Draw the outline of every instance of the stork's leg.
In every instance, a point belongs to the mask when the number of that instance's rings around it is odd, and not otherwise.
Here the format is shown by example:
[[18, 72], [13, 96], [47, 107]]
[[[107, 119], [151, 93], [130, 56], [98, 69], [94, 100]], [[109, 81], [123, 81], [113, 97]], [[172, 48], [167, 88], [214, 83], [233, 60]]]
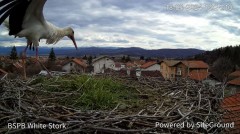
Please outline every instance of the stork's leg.
[[34, 46], [36, 49], [36, 59], [37, 61], [39, 57], [38, 56], [38, 48], [39, 44], [38, 40], [34, 40], [36, 41], [33, 41], [33, 47], [32, 45], [34, 51]]
[[24, 52], [25, 54], [29, 45], [27, 43], [26, 49], [25, 47]]
[[38, 46], [36, 46], [36, 59], [38, 59]]
[[[24, 49], [24, 53], [26, 54], [27, 49], [30, 46], [30, 48], [31, 48], [32, 45], [32, 42], [30, 41], [28, 39], [26, 48]], [[30, 49], [31, 50], [31, 49]]]
[[38, 40], [37, 40], [33, 42], [33, 50], [35, 46], [36, 50], [36, 62], [38, 62], [44, 69], [45, 70], [47, 71], [49, 76], [52, 77], [52, 76], [48, 69], [39, 61], [38, 52], [39, 54], [38, 49], [39, 44]]
[[26, 79], [26, 65], [25, 67], [26, 61], [26, 54], [27, 48], [33, 43], [28, 40], [27, 42], [27, 46], [26, 47], [22, 53], [21, 55], [23, 68], [23, 78]]

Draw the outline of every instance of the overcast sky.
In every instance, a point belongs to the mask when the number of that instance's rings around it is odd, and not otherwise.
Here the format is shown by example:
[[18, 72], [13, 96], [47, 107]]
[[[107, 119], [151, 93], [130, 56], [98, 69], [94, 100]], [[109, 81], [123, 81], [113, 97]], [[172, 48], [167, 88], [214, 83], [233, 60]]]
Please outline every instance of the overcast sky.
[[[60, 27], [71, 26], [75, 31], [76, 40], [79, 47], [95, 46], [96, 47], [139, 47], [149, 49], [174, 48], [195, 48], [209, 50], [229, 45], [238, 45], [240, 41], [240, 0], [227, 0], [223, 1], [219, 0], [181, 0], [181, 2], [178, 0], [65, 0], [48, 0], [44, 8], [45, 19], [54, 24]], [[25, 39], [17, 39], [8, 36], [8, 32], [1, 25], [0, 37], [1, 45], [5, 45], [9, 44], [14, 45], [25, 45]], [[65, 38], [55, 45], [55, 47], [69, 46], [73, 47], [73, 45], [69, 39]], [[45, 46], [45, 40], [41, 41], [41, 46]]]

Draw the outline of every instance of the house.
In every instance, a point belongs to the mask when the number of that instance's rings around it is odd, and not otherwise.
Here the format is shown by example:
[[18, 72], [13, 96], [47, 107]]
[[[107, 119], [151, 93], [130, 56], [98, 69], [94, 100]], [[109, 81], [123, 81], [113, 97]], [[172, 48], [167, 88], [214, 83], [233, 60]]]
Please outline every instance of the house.
[[133, 63], [136, 67], [141, 67], [144, 63], [145, 65], [145, 60], [134, 60]]
[[227, 87], [228, 90], [230, 90], [231, 94], [240, 93], [240, 77], [233, 79], [227, 82], [228, 86]]
[[177, 78], [189, 78], [197, 81], [201, 81], [207, 78], [209, 75], [208, 69], [209, 67], [205, 62], [201, 61], [195, 61], [197, 60], [191, 61], [186, 61], [168, 60], [164, 60], [160, 62], [160, 71], [165, 79], [173, 79], [173, 80]]
[[129, 77], [133, 78], [142, 77], [150, 77], [159, 78], [163, 78], [161, 73], [158, 71], [142, 71], [141, 69], [137, 68], [133, 68], [131, 69], [122, 69], [116, 72], [116, 76], [117, 75], [121, 77]]
[[221, 86], [223, 83], [217, 79], [215, 75], [210, 72], [209, 73], [208, 78], [202, 81], [203, 84], [207, 85], [212, 87]]
[[228, 80], [232, 80], [237, 78], [240, 77], [240, 70], [237, 70], [235, 71], [230, 74], [229, 73]]
[[230, 74], [229, 73], [228, 80], [227, 85], [228, 83], [227, 87], [227, 90], [229, 90], [231, 95], [237, 93], [239, 93], [240, 91], [240, 70], [237, 70], [235, 71]]
[[202, 81], [206, 79], [209, 75], [210, 73], [208, 72], [208, 68], [209, 68], [208, 64], [202, 61], [198, 61], [194, 60], [192, 61], [182, 61], [176, 65], [176, 76], [179, 77], [185, 78], [187, 77], [193, 80], [198, 81]]
[[75, 59], [77, 58], [73, 59], [72, 59], [63, 64], [62, 69], [62, 70], [67, 72], [70, 73], [74, 72], [81, 73], [85, 73], [87, 66], [87, 64], [81, 60], [79, 59]]
[[142, 67], [140, 67], [142, 71], [159, 71], [160, 73], [160, 64], [155, 61], [151, 61], [146, 63], [142, 65], [140, 66]]
[[130, 62], [127, 62], [126, 64], [126, 68], [128, 68], [128, 69], [137, 67], [134, 63]]
[[94, 72], [94, 74], [103, 73], [104, 73], [105, 69], [114, 69], [115, 64], [114, 62], [110, 57], [106, 56], [103, 56], [99, 57], [93, 60], [92, 64]]
[[23, 65], [21, 61], [15, 61], [17, 62], [13, 62], [9, 64], [5, 67], [5, 70], [8, 72], [10, 72], [14, 74], [21, 74], [23, 70]]
[[222, 109], [225, 111], [223, 115], [223, 122], [226, 123], [231, 123], [235, 125], [231, 128], [228, 128], [226, 132], [224, 133], [229, 134], [239, 134], [240, 132], [240, 93], [230, 96], [224, 98], [221, 104]]
[[126, 64], [119, 62], [115, 62], [113, 69], [113, 70], [118, 71], [122, 69], [126, 68]]
[[177, 60], [164, 60], [160, 62], [160, 71], [165, 80], [174, 79], [175, 79], [176, 73], [176, 67], [175, 65], [181, 62]]

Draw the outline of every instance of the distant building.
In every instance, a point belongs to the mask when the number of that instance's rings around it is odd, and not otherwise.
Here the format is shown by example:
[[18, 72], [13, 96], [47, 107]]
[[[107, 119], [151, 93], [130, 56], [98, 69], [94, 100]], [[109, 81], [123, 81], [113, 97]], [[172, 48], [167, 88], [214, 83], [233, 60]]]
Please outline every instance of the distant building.
[[135, 69], [123, 69], [115, 72], [115, 74], [121, 77], [129, 77], [133, 78], [142, 77], [150, 77], [159, 78], [163, 79], [162, 74], [158, 71], [142, 71], [142, 70], [138, 68], [133, 68]]
[[229, 81], [227, 82], [228, 86], [227, 89], [230, 90], [231, 94], [239, 93], [240, 91], [240, 70], [238, 70], [234, 72], [229, 75]]
[[160, 64], [155, 61], [152, 61], [148, 62], [144, 64], [140, 67], [142, 71], [160, 71]]
[[165, 80], [174, 79], [175, 79], [176, 73], [176, 67], [175, 65], [181, 62], [177, 60], [164, 60], [160, 62], [160, 71]]
[[77, 72], [78, 73], [85, 73], [87, 66], [88, 65], [84, 62], [80, 60], [75, 58], [76, 59], [73, 59], [65, 63], [64, 64], [62, 68], [63, 71], [65, 71], [69, 73]]
[[126, 64], [126, 68], [130, 69], [133, 68], [137, 67], [134, 63], [130, 62], [127, 62]]
[[94, 74], [103, 73], [105, 73], [103, 72], [107, 69], [114, 69], [115, 65], [114, 61], [109, 57], [107, 56], [103, 56], [99, 57], [93, 60], [92, 65], [94, 69], [93, 70]]
[[142, 65], [146, 63], [145, 60], [134, 60], [132, 63], [137, 67], [141, 67]]
[[113, 70], [118, 71], [122, 69], [125, 69], [126, 68], [126, 64], [124, 63], [119, 62], [115, 62], [114, 67], [113, 65]]
[[228, 80], [232, 80], [237, 78], [240, 77], [240, 70], [237, 70], [235, 71], [230, 74], [229, 73]]
[[23, 66], [22, 62], [18, 61], [14, 62], [10, 64], [9, 63], [5, 69], [7, 71], [14, 74], [21, 74], [23, 70]]
[[206, 62], [200, 61], [187, 61], [169, 60], [164, 60], [160, 62], [160, 72], [161, 72], [163, 76], [166, 80], [171, 79], [173, 80], [177, 78], [189, 78], [197, 81], [201, 81], [206, 79], [209, 75], [208, 69], [209, 67]]
[[198, 81], [202, 81], [206, 79], [209, 75], [208, 68], [209, 68], [208, 64], [202, 61], [198, 61], [194, 60], [192, 61], [182, 61], [176, 65], [176, 77], [182, 77], [184, 78], [189, 77], [191, 79]]

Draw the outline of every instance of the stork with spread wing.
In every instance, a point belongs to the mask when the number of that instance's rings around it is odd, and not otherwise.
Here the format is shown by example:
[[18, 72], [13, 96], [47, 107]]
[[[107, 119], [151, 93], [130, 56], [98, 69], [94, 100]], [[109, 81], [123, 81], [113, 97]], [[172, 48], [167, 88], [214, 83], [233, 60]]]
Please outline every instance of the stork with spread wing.
[[46, 43], [49, 44], [55, 44], [61, 39], [66, 36], [70, 38], [72, 40], [75, 47], [77, 50], [77, 45], [74, 36], [74, 32], [72, 28], [68, 27], [64, 28], [60, 28], [56, 26], [45, 20], [44, 16], [43, 15], [43, 8], [47, 0], [1, 0], [0, 3], [0, 25], [4, 22], [6, 27], [9, 29], [9, 35], [13, 35], [16, 37], [21, 37], [19, 38], [25, 37], [27, 40], [27, 46], [24, 52], [26, 52], [26, 51], [29, 46], [30, 50], [32, 46], [36, 48], [36, 57], [38, 57], [38, 51], [39, 41], [42, 39], [46, 39]]

